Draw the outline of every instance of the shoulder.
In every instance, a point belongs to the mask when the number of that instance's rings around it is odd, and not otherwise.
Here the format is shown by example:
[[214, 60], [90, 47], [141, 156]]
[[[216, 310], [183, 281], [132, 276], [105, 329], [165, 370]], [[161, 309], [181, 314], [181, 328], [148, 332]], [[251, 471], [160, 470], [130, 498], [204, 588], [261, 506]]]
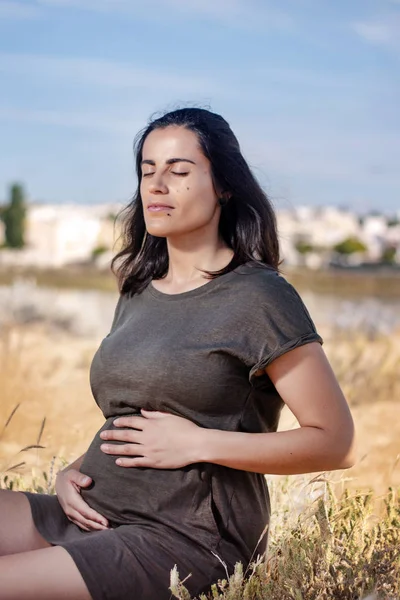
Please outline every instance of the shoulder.
[[237, 278], [236, 288], [239, 292], [235, 295], [242, 307], [242, 314], [246, 316], [246, 320], [250, 320], [258, 326], [262, 323], [268, 322], [282, 325], [287, 324], [299, 324], [316, 329], [308, 309], [296, 288], [281, 274], [270, 268], [251, 264], [243, 265]]
[[270, 301], [282, 299], [283, 297], [294, 298], [298, 298], [299, 294], [292, 284], [290, 284], [284, 276], [279, 273], [273, 268], [255, 263], [247, 263], [240, 267], [237, 271], [238, 276], [235, 282], [237, 288], [247, 294], [258, 297], [261, 300]]

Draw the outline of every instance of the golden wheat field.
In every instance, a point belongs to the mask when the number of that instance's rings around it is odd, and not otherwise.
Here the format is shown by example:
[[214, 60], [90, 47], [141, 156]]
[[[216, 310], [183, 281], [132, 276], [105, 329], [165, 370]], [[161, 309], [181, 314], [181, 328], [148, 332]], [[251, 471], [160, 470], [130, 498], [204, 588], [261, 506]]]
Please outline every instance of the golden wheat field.
[[[241, 600], [398, 600], [400, 596], [400, 499], [398, 493], [400, 486], [400, 422], [399, 416], [400, 396], [400, 331], [388, 336], [369, 337], [365, 334], [321, 329], [325, 350], [351, 407], [357, 429], [359, 460], [353, 468], [344, 472], [291, 477], [269, 477], [269, 484], [274, 515], [271, 524], [268, 560], [260, 556], [245, 572], [239, 563], [233, 576], [213, 584], [211, 594], [200, 599]], [[84, 452], [103, 420], [92, 396], [89, 383], [89, 369], [92, 357], [100, 341], [78, 337], [49, 324], [11, 325], [3, 330], [0, 345], [0, 486], [54, 493], [54, 473], [66, 462], [71, 462]], [[177, 600], [191, 600], [191, 596], [179, 578], [179, 567], [171, 569], [170, 591]], [[292, 413], [283, 411], [280, 428], [287, 429], [297, 426]]]
[[[89, 366], [98, 343], [90, 339], [77, 337], [59, 329], [41, 324], [37, 325], [10, 326], [3, 331], [0, 344], [0, 377], [1, 393], [0, 416], [0, 472], [24, 462], [20, 467], [12, 469], [13, 473], [28, 476], [33, 472], [39, 473], [50, 464], [53, 455], [70, 462], [85, 451], [93, 435], [102, 424], [103, 418], [92, 396], [89, 383]], [[359, 451], [358, 464], [343, 474], [349, 487], [364, 489], [372, 487], [378, 494], [384, 492], [389, 485], [400, 486], [400, 465], [396, 464], [400, 451], [400, 333], [369, 338], [361, 332], [357, 334], [331, 330], [322, 332], [325, 350], [352, 410], [356, 425]], [[293, 414], [284, 410], [279, 428], [288, 429], [297, 426]], [[41, 448], [21, 452], [22, 448], [39, 443], [39, 434]]]

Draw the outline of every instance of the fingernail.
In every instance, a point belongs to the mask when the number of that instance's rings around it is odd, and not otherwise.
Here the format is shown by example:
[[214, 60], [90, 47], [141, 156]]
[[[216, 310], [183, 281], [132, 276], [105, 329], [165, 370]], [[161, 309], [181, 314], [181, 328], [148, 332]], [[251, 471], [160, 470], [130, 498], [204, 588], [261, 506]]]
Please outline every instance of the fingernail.
[[119, 423], [119, 419], [117, 419], [113, 421], [114, 426], [115, 425], [118, 425]]
[[108, 446], [107, 444], [103, 444], [100, 446], [101, 450], [105, 451], [108, 450]]

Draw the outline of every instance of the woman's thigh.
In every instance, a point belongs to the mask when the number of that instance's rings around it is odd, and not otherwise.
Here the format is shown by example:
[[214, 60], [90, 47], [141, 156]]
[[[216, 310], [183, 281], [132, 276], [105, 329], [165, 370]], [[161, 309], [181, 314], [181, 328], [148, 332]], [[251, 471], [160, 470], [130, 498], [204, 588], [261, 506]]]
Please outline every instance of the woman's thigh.
[[19, 492], [6, 490], [0, 490], [0, 556], [41, 549], [52, 547], [39, 533], [34, 524], [29, 501], [24, 494]]
[[78, 569], [70, 555], [64, 548], [57, 546], [49, 548], [0, 557], [0, 600], [87, 600], [91, 600], [91, 596]]

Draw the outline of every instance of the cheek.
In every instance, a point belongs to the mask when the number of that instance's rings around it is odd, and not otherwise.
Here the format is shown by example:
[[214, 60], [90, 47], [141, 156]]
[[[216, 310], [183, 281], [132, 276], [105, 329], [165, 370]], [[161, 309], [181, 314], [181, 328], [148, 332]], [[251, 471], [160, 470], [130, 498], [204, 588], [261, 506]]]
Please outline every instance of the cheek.
[[182, 208], [194, 214], [206, 214], [214, 211], [216, 203], [216, 199], [214, 191], [209, 181], [198, 180], [196, 181], [187, 181], [180, 189], [180, 200], [182, 203]]

